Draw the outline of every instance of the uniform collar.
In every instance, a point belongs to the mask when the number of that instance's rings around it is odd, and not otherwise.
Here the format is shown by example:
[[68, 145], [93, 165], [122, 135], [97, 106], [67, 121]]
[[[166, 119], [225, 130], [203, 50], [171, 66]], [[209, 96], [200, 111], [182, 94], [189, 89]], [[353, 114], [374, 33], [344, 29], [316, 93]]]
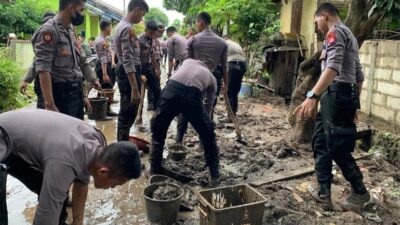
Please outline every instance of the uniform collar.
[[207, 27], [201, 32], [204, 33], [202, 32], [207, 33], [213, 32], [212, 31], [210, 27]]
[[66, 28], [65, 29], [62, 23], [61, 19], [58, 14], [57, 14], [54, 18], [57, 28], [62, 31], [68, 31], [68, 27]]

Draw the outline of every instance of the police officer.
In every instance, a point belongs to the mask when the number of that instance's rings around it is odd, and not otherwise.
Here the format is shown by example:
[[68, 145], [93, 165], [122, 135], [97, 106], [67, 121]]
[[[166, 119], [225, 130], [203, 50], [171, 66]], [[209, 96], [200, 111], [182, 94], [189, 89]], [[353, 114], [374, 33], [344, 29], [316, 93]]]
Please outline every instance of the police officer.
[[[150, 174], [162, 174], [162, 164], [163, 152], [167, 131], [171, 122], [176, 115], [183, 114], [187, 118], [197, 132], [204, 147], [205, 160], [209, 168], [209, 175], [210, 185], [214, 186], [219, 184], [220, 180], [218, 148], [217, 147], [214, 127], [209, 115], [207, 113], [213, 106], [216, 96], [216, 80], [205, 63], [197, 60], [189, 59], [184, 61], [182, 65], [174, 74], [167, 83], [163, 90], [159, 105], [151, 121], [152, 141], [152, 150], [150, 154]], [[206, 107], [203, 107], [203, 101], [204, 95], [207, 103]]]
[[[97, 76], [101, 84], [103, 89], [113, 89], [115, 82], [116, 77], [115, 76], [115, 71], [112, 67], [112, 55], [110, 43], [107, 41], [107, 37], [111, 34], [111, 23], [107, 21], [101, 21], [100, 26], [101, 34], [96, 38], [95, 43], [95, 48], [97, 55], [98, 60], [96, 66], [96, 70]], [[109, 102], [107, 106], [107, 116], [116, 116], [119, 114], [112, 112], [110, 107], [111, 103]]]
[[120, 93], [121, 94], [120, 101], [120, 111], [118, 116], [117, 135], [118, 141], [125, 141], [129, 140], [130, 129], [134, 123], [140, 101], [140, 93], [139, 93], [141, 81], [140, 50], [140, 46], [139, 41], [132, 27], [132, 24], [136, 24], [141, 21], [145, 13], [147, 13], [149, 9], [147, 3], [143, 0], [131, 0], [128, 5], [128, 14], [121, 20], [117, 26], [113, 44], [118, 60], [116, 71]]
[[72, 37], [72, 31], [69, 26], [70, 24], [77, 26], [83, 23], [84, 19], [83, 11], [84, 9], [84, 0], [60, 0], [59, 5], [59, 13], [52, 19], [48, 21], [35, 32], [33, 39], [33, 47], [35, 52], [36, 62], [35, 60], [36, 71], [39, 75], [41, 90], [43, 94], [46, 109], [59, 112], [81, 119], [83, 119], [83, 103], [82, 80], [82, 73], [78, 65], [74, 41]]
[[[169, 38], [167, 42], [168, 56], [169, 63], [168, 72], [168, 77], [170, 77], [173, 69], [177, 69], [177, 68], [187, 57], [186, 47], [187, 45], [187, 41], [184, 37], [177, 33], [177, 29], [173, 26], [171, 26], [167, 28], [167, 35]], [[175, 64], [174, 66], [174, 62], [175, 60]]]
[[[238, 95], [240, 91], [243, 77], [246, 72], [246, 60], [241, 46], [237, 43], [231, 40], [228, 35], [224, 37], [228, 46], [228, 69], [229, 81], [227, 94], [233, 113], [236, 114], [238, 110]], [[226, 116], [225, 120], [221, 120], [221, 122], [227, 122], [232, 123], [232, 120], [230, 116]]]
[[321, 203], [322, 208], [326, 210], [332, 210], [331, 192], [332, 173], [332, 159], [338, 165], [347, 181], [349, 181], [352, 187], [352, 193], [342, 202], [342, 207], [347, 210], [356, 210], [361, 208], [365, 203], [369, 201], [370, 196], [363, 183], [363, 177], [360, 170], [351, 154], [355, 147], [356, 127], [354, 122], [356, 115], [357, 108], [359, 108], [359, 98], [360, 90], [364, 78], [361, 68], [358, 55], [358, 44], [356, 39], [348, 27], [347, 27], [340, 21], [338, 9], [333, 5], [329, 3], [323, 3], [318, 8], [315, 15], [315, 20], [320, 31], [325, 34], [323, 49], [321, 56], [322, 64], [322, 73], [319, 80], [312, 90], [307, 93], [307, 98], [300, 106], [295, 109], [294, 113], [298, 113], [303, 118], [311, 118], [318, 99], [321, 97], [321, 107], [316, 119], [316, 126], [313, 139], [313, 146], [315, 162], [315, 167], [318, 184], [314, 187], [309, 187], [309, 191], [316, 200]]
[[161, 43], [162, 42], [161, 38], [163, 35], [165, 31], [165, 28], [163, 24], [159, 24], [158, 27], [158, 29], [156, 33], [156, 37], [154, 41], [155, 42], [154, 49], [154, 57], [157, 63], [157, 67], [156, 71], [160, 74], [157, 74], [159, 78], [161, 75], [161, 67], [163, 55]]
[[160, 81], [157, 63], [155, 58], [154, 49], [155, 42], [154, 41], [158, 27], [155, 22], [150, 20], [146, 23], [145, 32], [139, 38], [141, 55], [142, 71], [142, 75], [146, 76], [148, 88], [148, 111], [152, 111], [152, 110], [156, 109], [157, 105], [160, 95], [161, 90], [160, 85]]
[[[153, 50], [151, 58], [152, 56], [153, 63], [157, 77], [160, 81], [161, 77], [161, 64], [162, 56], [161, 41], [160, 36], [161, 38], [165, 30], [165, 28], [163, 24], [159, 24], [153, 42]], [[154, 106], [157, 103], [153, 103], [154, 99], [154, 93], [150, 91], [148, 91], [148, 105], [148, 109], [149, 111], [153, 110]], [[161, 85], [160, 88], [161, 90]]]
[[28, 188], [39, 196], [39, 203], [33, 219], [33, 225], [51, 225], [64, 224], [67, 215], [65, 201], [68, 190], [72, 184], [72, 207], [73, 219], [72, 224], [83, 224], [85, 203], [88, 192], [88, 185], [92, 175], [95, 188], [109, 188], [121, 185], [129, 180], [138, 178], [141, 173], [141, 166], [140, 157], [136, 146], [128, 142], [120, 142], [107, 146], [106, 140], [103, 134], [94, 127], [82, 121], [63, 114], [45, 110], [34, 109], [10, 111], [0, 115], [0, 225], [7, 225], [7, 213], [5, 191], [7, 173], [23, 183]]
[[[187, 57], [200, 60], [206, 63], [210, 68], [217, 80], [218, 90], [216, 95], [219, 95], [222, 85], [222, 79], [225, 85], [229, 84], [228, 83], [227, 56], [228, 47], [224, 39], [221, 38], [212, 31], [210, 27], [211, 23], [211, 17], [209, 13], [205, 12], [202, 12], [197, 15], [197, 20], [196, 22], [199, 33], [190, 38], [187, 45]], [[227, 92], [227, 88], [224, 88], [224, 91]]]
[[[211, 23], [211, 16], [206, 12], [202, 12], [197, 15], [197, 28], [200, 33], [190, 38], [187, 44], [187, 57], [199, 60], [204, 62], [209, 67], [213, 74], [216, 78], [217, 82], [217, 96], [219, 95], [222, 85], [222, 79], [226, 87], [228, 83], [227, 58], [227, 51], [228, 47], [224, 39], [221, 38], [214, 33], [212, 31], [210, 27]], [[182, 143], [183, 137], [187, 129], [188, 124], [188, 120], [183, 115], [178, 118], [176, 142], [179, 144]], [[215, 100], [213, 109], [216, 106], [217, 100]], [[227, 88], [223, 88], [226, 94]], [[210, 117], [213, 118], [213, 112]]]

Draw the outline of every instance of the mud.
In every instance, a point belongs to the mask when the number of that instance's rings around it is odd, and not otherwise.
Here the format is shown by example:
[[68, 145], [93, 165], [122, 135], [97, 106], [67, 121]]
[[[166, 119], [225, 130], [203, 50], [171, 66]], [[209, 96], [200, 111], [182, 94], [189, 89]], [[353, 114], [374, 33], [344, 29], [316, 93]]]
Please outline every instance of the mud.
[[[289, 141], [288, 107], [283, 99], [264, 94], [257, 99], [241, 99], [239, 108], [238, 119], [241, 125], [243, 140], [249, 144], [245, 145], [237, 142], [233, 124], [222, 124], [218, 121], [226, 117], [224, 103], [220, 101], [217, 107], [215, 116], [217, 141], [219, 146], [222, 181], [222, 186], [248, 183], [261, 179], [274, 177], [278, 173], [296, 170], [314, 165], [312, 152], [310, 144], [301, 144], [293, 145]], [[263, 224], [345, 224], [372, 224], [400, 224], [400, 170], [385, 160], [384, 154], [378, 152], [371, 157], [358, 161], [367, 187], [376, 201], [372, 208], [372, 213], [379, 216], [382, 222], [378, 223], [370, 219], [361, 212], [351, 214], [340, 211], [336, 211], [328, 213], [322, 211], [306, 191], [307, 184], [315, 183], [315, 175], [307, 176], [287, 181], [279, 182], [258, 187], [257, 190], [267, 198], [267, 202], [264, 214]], [[92, 225], [149, 225], [145, 213], [142, 192], [144, 187], [149, 184], [143, 175], [140, 179], [131, 181], [124, 185], [111, 190], [97, 190], [91, 185], [85, 212], [85, 224]], [[176, 162], [168, 158], [168, 146], [165, 153], [164, 165], [178, 172], [196, 178], [194, 182], [184, 186], [188, 207], [194, 210], [197, 200], [196, 191], [208, 188], [208, 170], [205, 164], [203, 151], [199, 146], [199, 139], [195, 132], [190, 128], [184, 140], [187, 157], [181, 161]], [[10, 224], [24, 225], [31, 224], [37, 201], [37, 196], [31, 193], [19, 182], [9, 177], [7, 199], [9, 208]], [[336, 206], [342, 201], [350, 191], [350, 186], [344, 178], [339, 169], [334, 169], [334, 178], [333, 199]], [[116, 140], [116, 117], [114, 120], [101, 122], [87, 121], [103, 131], [109, 144]], [[143, 114], [143, 124], [132, 128], [131, 134], [150, 141], [149, 122], [152, 112]], [[199, 212], [195, 211], [188, 213], [180, 213], [178, 224], [193, 225], [199, 225]], [[170, 146], [175, 143], [176, 125], [174, 120], [167, 135], [166, 145]], [[118, 104], [113, 104], [112, 110], [118, 112]], [[142, 162], [147, 162], [147, 156], [144, 157]], [[360, 150], [356, 150], [354, 154], [360, 154]], [[376, 129], [386, 128], [383, 126]]]
[[174, 199], [178, 197], [180, 193], [179, 194], [179, 189], [174, 186], [173, 186], [169, 184], [165, 183], [160, 186], [153, 192], [152, 197], [155, 200], [170, 200]]

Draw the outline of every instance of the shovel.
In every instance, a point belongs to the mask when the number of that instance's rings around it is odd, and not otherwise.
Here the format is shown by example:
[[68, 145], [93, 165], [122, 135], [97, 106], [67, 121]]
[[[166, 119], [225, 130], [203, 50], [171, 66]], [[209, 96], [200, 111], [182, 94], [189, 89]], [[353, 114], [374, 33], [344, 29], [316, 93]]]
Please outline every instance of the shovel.
[[140, 94], [141, 100], [138, 109], [137, 117], [135, 123], [136, 125], [141, 124], [142, 124], [142, 116], [144, 100], [145, 90], [145, 85], [147, 80], [145, 76], [142, 75], [141, 78], [141, 90]]
[[241, 132], [238, 121], [233, 111], [229, 102], [228, 97], [226, 92], [224, 92], [224, 99], [228, 113], [235, 126], [235, 129], [237, 138], [236, 140], [240, 143], [244, 145], [248, 144], [244, 141], [243, 142]]

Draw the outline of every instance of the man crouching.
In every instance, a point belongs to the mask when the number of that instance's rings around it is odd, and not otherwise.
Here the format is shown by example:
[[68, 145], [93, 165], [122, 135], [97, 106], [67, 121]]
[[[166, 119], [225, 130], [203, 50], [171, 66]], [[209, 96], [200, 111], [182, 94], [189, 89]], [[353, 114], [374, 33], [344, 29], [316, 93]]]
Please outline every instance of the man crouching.
[[141, 171], [140, 157], [136, 146], [128, 142], [115, 143], [107, 146], [106, 140], [102, 133], [94, 127], [82, 121], [63, 114], [49, 111], [35, 109], [13, 111], [0, 114], [0, 225], [7, 225], [6, 188], [6, 178], [8, 174], [19, 180], [31, 190], [39, 196], [39, 202], [33, 221], [33, 225], [49, 225], [64, 224], [67, 217], [66, 204], [69, 188], [73, 183], [72, 196], [73, 225], [83, 224], [84, 210], [90, 178], [92, 175], [95, 188], [113, 188], [130, 180], [140, 177]]

